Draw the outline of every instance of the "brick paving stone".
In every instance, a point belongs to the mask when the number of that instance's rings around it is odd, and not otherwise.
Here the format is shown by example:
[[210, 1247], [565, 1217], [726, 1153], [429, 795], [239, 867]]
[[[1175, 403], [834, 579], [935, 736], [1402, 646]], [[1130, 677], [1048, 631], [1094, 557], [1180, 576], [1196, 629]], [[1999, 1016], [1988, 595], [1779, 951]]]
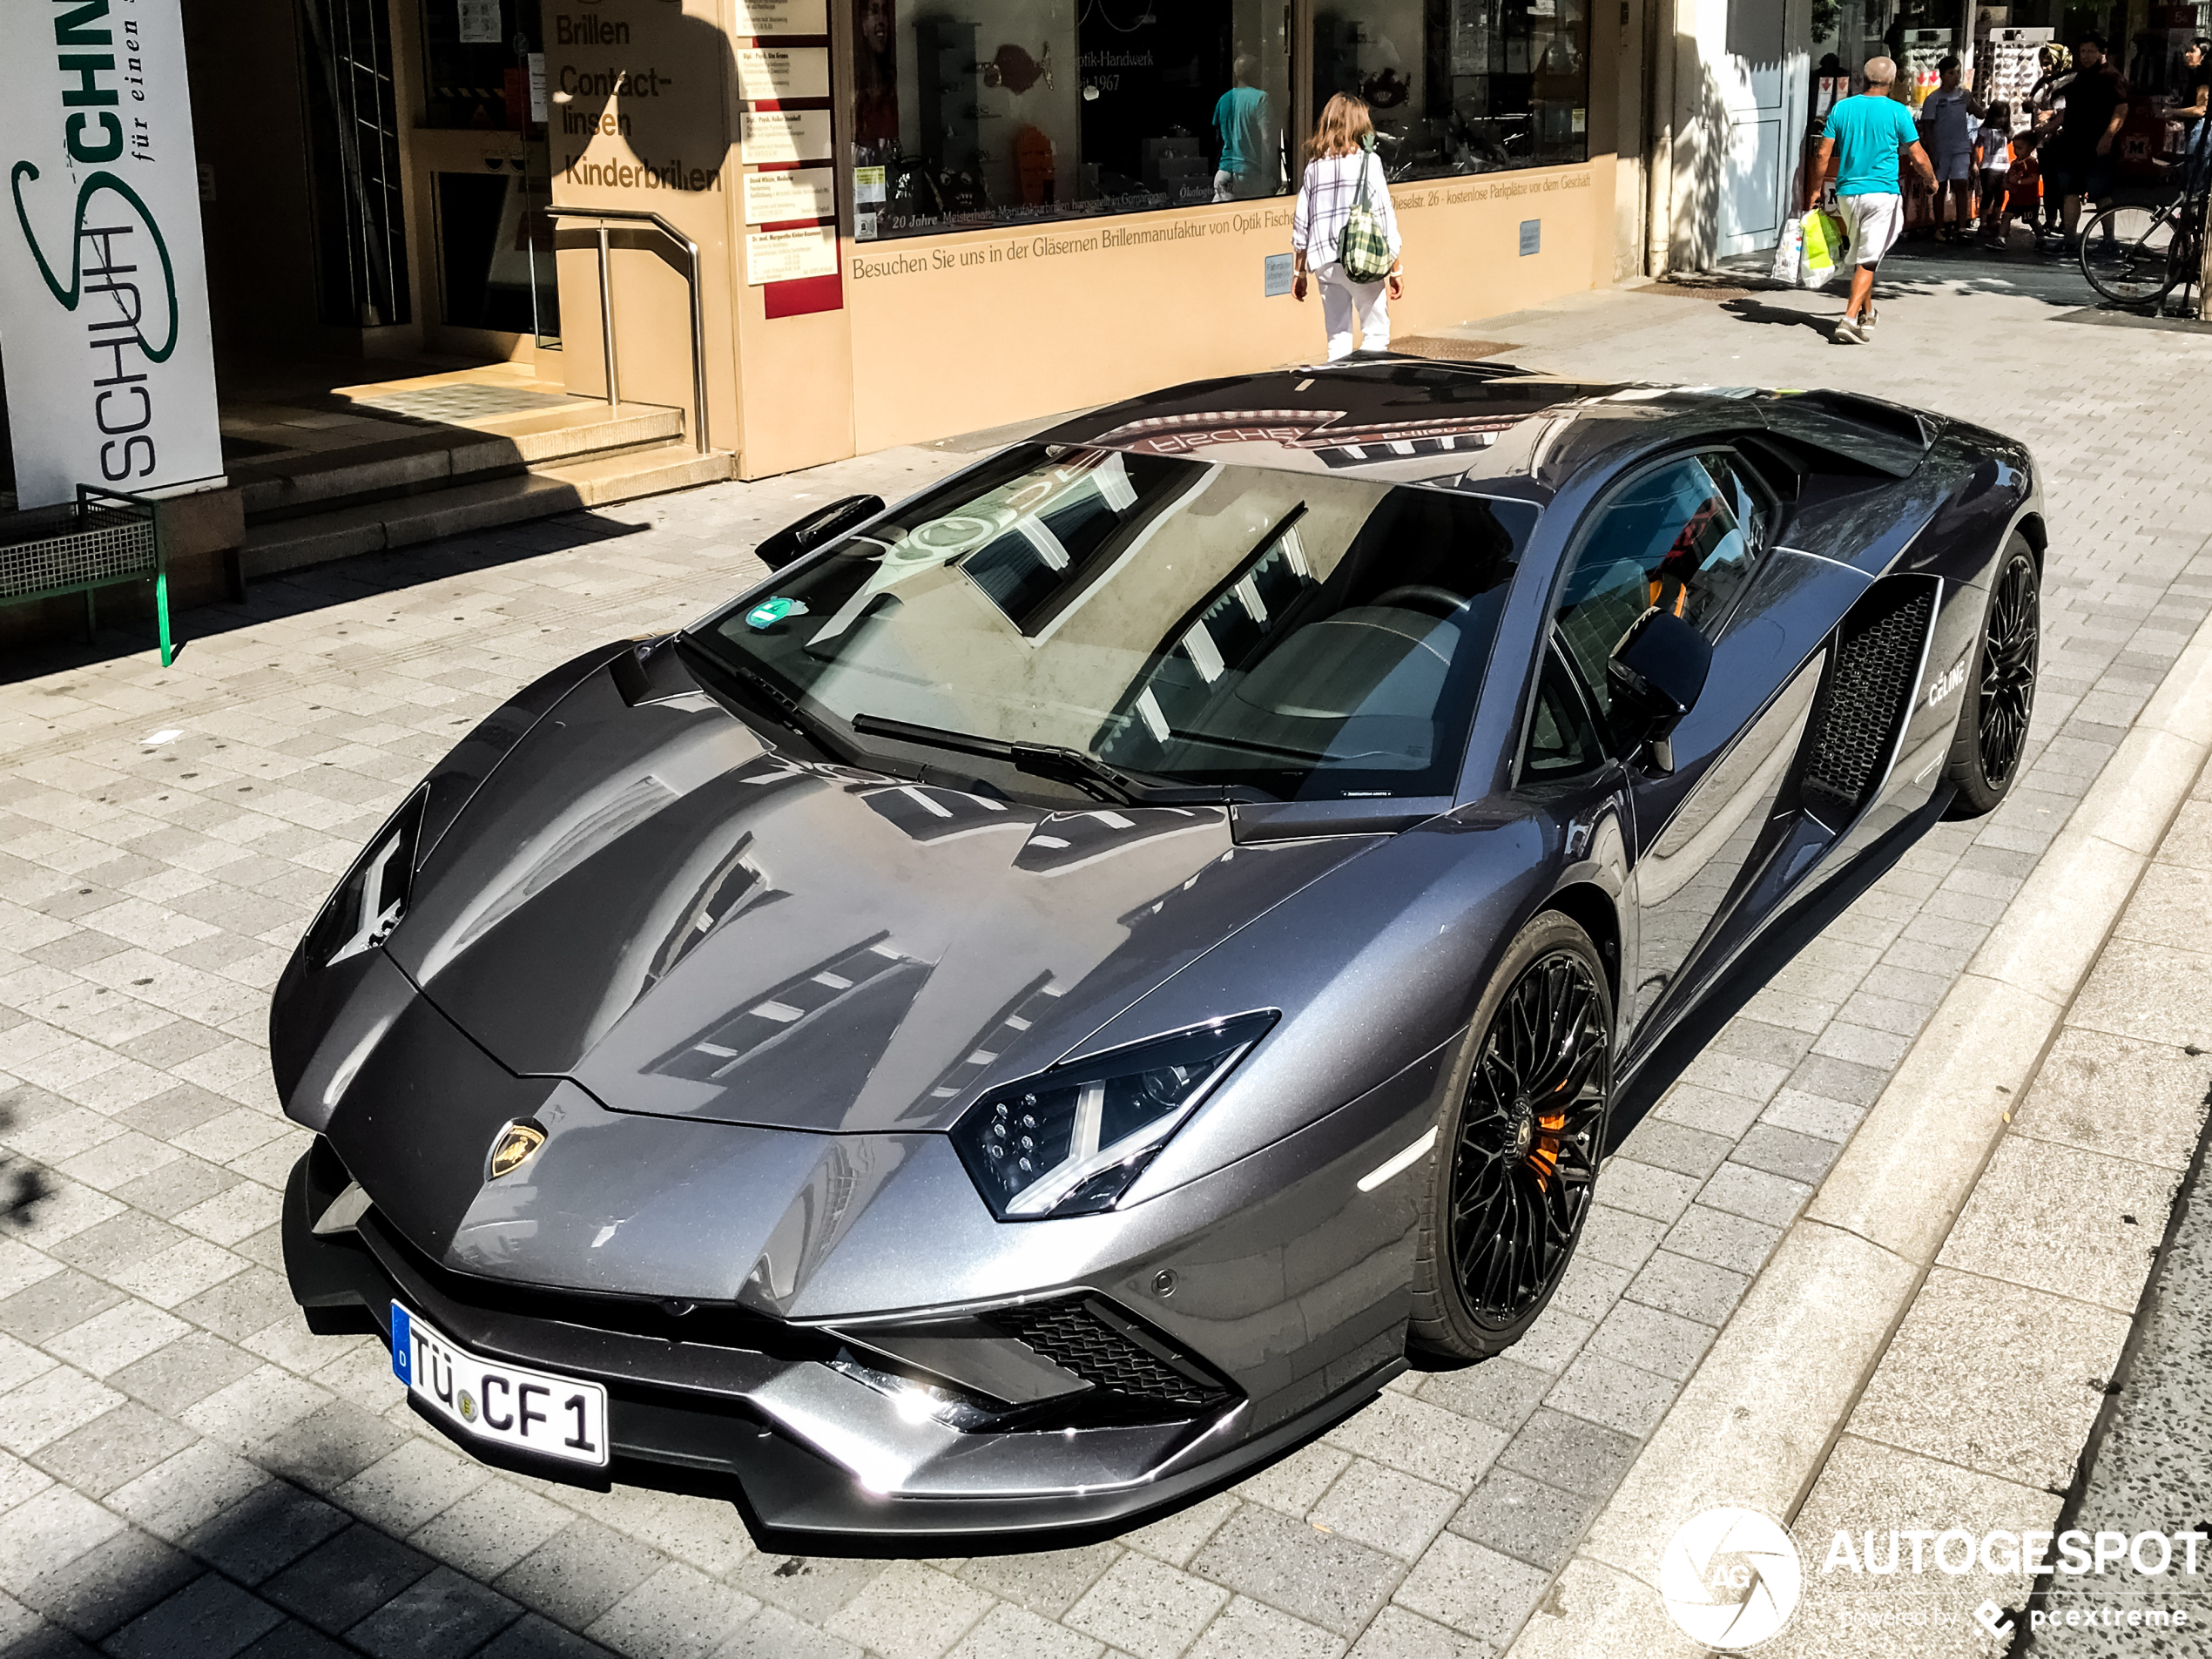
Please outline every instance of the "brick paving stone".
[[1563, 1566], [1603, 1502], [1600, 1497], [1570, 1492], [1503, 1468], [1495, 1470], [1480, 1483], [1448, 1524], [1452, 1531], [1496, 1551], [1549, 1572]]
[[105, 1646], [115, 1659], [229, 1659], [280, 1623], [282, 1616], [274, 1608], [215, 1574], [203, 1575], [122, 1629]]
[[1676, 1380], [1587, 1348], [1570, 1365], [1545, 1398], [1546, 1406], [1641, 1438], [1656, 1427], [1678, 1389]]
[[348, 1526], [347, 1514], [283, 1481], [267, 1480], [253, 1488], [238, 1502], [193, 1527], [180, 1539], [197, 1555], [248, 1585], [256, 1585], [293, 1563]]
[[1548, 1585], [1550, 1575], [1449, 1532], [1441, 1536], [1400, 1586], [1395, 1599], [1405, 1607], [1460, 1632], [1501, 1648], [1521, 1625]]
[[[1118, 1559], [1123, 1551], [1117, 1544], [1102, 1543], [1075, 1549], [1015, 1554], [982, 1556], [970, 1561], [960, 1569], [960, 1575], [1005, 1602], [1056, 1620]], [[1297, 1513], [1303, 1514], [1328, 1486], [1325, 1478], [1305, 1501], [1297, 1504]], [[1345, 1456], [1323, 1447], [1334, 1460], [1333, 1467], [1342, 1467]]]
[[923, 1561], [896, 1561], [888, 1566], [824, 1623], [825, 1630], [870, 1648], [887, 1659], [935, 1659], [982, 1619], [995, 1603], [992, 1595]]
[[1229, 1598], [1229, 1592], [1219, 1586], [1135, 1552], [1122, 1557], [1072, 1608], [1062, 1622], [1141, 1659], [1177, 1659]]
[[1328, 1631], [1259, 1602], [1240, 1596], [1233, 1598], [1188, 1651], [1188, 1659], [1333, 1659], [1343, 1649], [1343, 1642]]
[[1362, 1460], [1354, 1461], [1308, 1513], [1312, 1526], [1404, 1559], [1413, 1559], [1459, 1506], [1457, 1493]]
[[144, 1533], [125, 1529], [29, 1584], [19, 1593], [21, 1601], [54, 1623], [88, 1641], [98, 1642], [202, 1574], [202, 1568], [188, 1556]]
[[948, 1659], [1100, 1659], [1105, 1652], [1104, 1644], [1019, 1607], [1000, 1603], [951, 1650]]
[[261, 1587], [262, 1593], [278, 1605], [328, 1632], [343, 1631], [388, 1602], [433, 1570], [430, 1560], [365, 1525], [354, 1524], [321, 1544]]
[[522, 1608], [471, 1579], [441, 1566], [385, 1602], [347, 1631], [347, 1640], [377, 1659], [457, 1659], [472, 1653], [522, 1613]]
[[[1318, 1521], [1307, 1524], [1258, 1506], [1245, 1506], [1212, 1536], [1190, 1562], [1190, 1572], [1348, 1638], [1355, 1635], [1388, 1596], [1402, 1569], [1391, 1556], [1348, 1537], [1323, 1530]], [[1401, 1488], [1399, 1501], [1412, 1505], [1420, 1502]], [[1368, 1496], [1382, 1497], [1370, 1487]]]
[[[192, 613], [185, 653], [166, 671], [133, 643], [22, 654], [0, 695], [0, 1145], [42, 1167], [51, 1197], [0, 1224], [0, 1436], [32, 1461], [0, 1451], [0, 1589], [124, 1608], [167, 1572], [214, 1567], [105, 1638], [187, 1652], [237, 1641], [264, 1659], [312, 1658], [390, 1606], [376, 1640], [405, 1650], [410, 1608], [523, 1607], [482, 1649], [502, 1658], [698, 1649], [719, 1619], [724, 1655], [802, 1659], [932, 1643], [958, 1618], [901, 1620], [887, 1562], [759, 1554], [727, 1503], [623, 1487], [598, 1494], [478, 1470], [408, 1415], [374, 1343], [306, 1333], [285, 1292], [275, 1223], [282, 1184], [306, 1137], [279, 1116], [263, 1045], [267, 991], [293, 939], [361, 841], [437, 755], [512, 688], [597, 640], [672, 626], [745, 580], [752, 542], [826, 490], [900, 493], [969, 458], [934, 445], [485, 533], [258, 583], [246, 604]], [[1978, 293], [1933, 279], [1887, 304], [1908, 354], [1816, 360], [1820, 378], [1963, 414], [2027, 437], [2044, 466], [2054, 543], [2045, 584], [2045, 679], [2020, 788], [1991, 819], [1939, 826], [1877, 879], [1683, 1067], [1608, 1163], [1572, 1282], [1507, 1358], [1407, 1377], [1327, 1438], [1217, 1496], [1107, 1543], [917, 1568], [947, 1608], [980, 1610], [943, 1652], [1171, 1659], [1348, 1642], [1358, 1659], [1486, 1652], [1511, 1635], [1521, 1571], [1550, 1571], [1812, 1189], [2212, 603], [2212, 552], [2177, 484], [2212, 458], [2212, 432], [2188, 419], [2211, 346], [2187, 336], [2109, 330], [2094, 354], [2027, 345], [2060, 311], [1977, 271]], [[1716, 356], [1747, 382], [1805, 384], [1807, 331], [1754, 327], [1720, 309], [1622, 293], [1483, 324], [1554, 371], [1705, 379]], [[1389, 1563], [1395, 1601], [1341, 1630], [1263, 1582], [1248, 1542], [1270, 1530]], [[0, 1647], [85, 1652], [71, 1629], [17, 1601], [0, 1601]], [[159, 725], [185, 734], [156, 749], [138, 741]]]

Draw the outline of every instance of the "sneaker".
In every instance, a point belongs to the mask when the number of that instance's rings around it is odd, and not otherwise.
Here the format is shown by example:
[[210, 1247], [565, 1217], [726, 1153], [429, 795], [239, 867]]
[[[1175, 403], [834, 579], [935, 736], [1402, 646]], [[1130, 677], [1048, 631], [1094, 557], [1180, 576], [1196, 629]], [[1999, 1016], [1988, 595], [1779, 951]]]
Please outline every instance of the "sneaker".
[[1833, 343], [1861, 345], [1870, 343], [1861, 323], [1857, 320], [1846, 317], [1837, 323], [1831, 337]]
[[1862, 336], [1871, 341], [1871, 337], [1878, 320], [1877, 309], [1871, 300], [1866, 309], [1859, 320], [1859, 327]]

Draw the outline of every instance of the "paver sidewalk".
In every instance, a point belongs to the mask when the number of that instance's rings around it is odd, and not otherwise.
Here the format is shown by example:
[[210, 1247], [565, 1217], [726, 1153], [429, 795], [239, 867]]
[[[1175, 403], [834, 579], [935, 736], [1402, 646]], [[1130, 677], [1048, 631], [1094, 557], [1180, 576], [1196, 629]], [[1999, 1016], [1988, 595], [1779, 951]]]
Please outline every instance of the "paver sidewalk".
[[624, 1488], [604, 1496], [493, 1473], [462, 1458], [405, 1409], [373, 1340], [309, 1337], [284, 1291], [275, 1243], [277, 1189], [303, 1138], [275, 1115], [262, 1047], [267, 990], [301, 925], [373, 826], [451, 739], [516, 686], [601, 637], [667, 628], [745, 582], [751, 543], [810, 503], [860, 488], [894, 495], [969, 457], [947, 449], [894, 451], [765, 485], [731, 485], [318, 571], [264, 590], [165, 671], [138, 658], [55, 665], [0, 688], [0, 1143], [52, 1189], [0, 1242], [0, 1641], [33, 1651], [424, 1654], [576, 1652], [989, 1659], [994, 1656], [1483, 1656], [1510, 1642], [1913, 1040], [2212, 604], [2212, 566], [2193, 484], [2212, 462], [2212, 433], [2194, 415], [2212, 342], [2071, 324], [2044, 300], [1933, 283], [1884, 304], [1883, 349], [1838, 351], [1793, 318], [1833, 303], [1787, 295], [1744, 305], [1615, 293], [1479, 325], [1531, 366], [1595, 376], [1860, 388], [2002, 426], [2037, 447], [2054, 519], [2044, 680], [2028, 773], [1993, 819], [1939, 827], [1890, 870], [1720, 1032], [1622, 1149], [1573, 1280], [1529, 1342], [1475, 1370], [1407, 1377], [1329, 1437], [1227, 1494], [1119, 1540], [1072, 1551], [921, 1562], [763, 1557], [725, 1503]]

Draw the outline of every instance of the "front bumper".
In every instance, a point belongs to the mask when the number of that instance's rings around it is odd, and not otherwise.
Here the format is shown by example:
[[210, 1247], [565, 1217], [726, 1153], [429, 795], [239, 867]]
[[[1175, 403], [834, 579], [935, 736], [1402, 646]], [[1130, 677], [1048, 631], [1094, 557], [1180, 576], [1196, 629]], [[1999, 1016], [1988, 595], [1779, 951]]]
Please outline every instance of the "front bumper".
[[[323, 1321], [353, 1309], [389, 1342], [388, 1304], [395, 1298], [482, 1357], [597, 1381], [607, 1388], [612, 1479], [656, 1485], [651, 1465], [726, 1481], [761, 1534], [816, 1541], [840, 1535], [965, 1536], [1117, 1530], [1150, 1512], [1173, 1507], [1287, 1450], [1366, 1399], [1403, 1362], [1374, 1368], [1296, 1416], [1257, 1428], [1250, 1400], [1102, 1298], [1079, 1296], [1055, 1302], [1123, 1363], [1151, 1367], [1154, 1399], [1101, 1414], [1099, 1389], [1076, 1416], [1048, 1403], [990, 1428], [948, 1422], [896, 1373], [900, 1361], [827, 1327], [790, 1323], [734, 1308], [680, 1311], [640, 1298], [538, 1291], [451, 1271], [418, 1253], [372, 1210], [352, 1230], [317, 1236], [312, 1226], [347, 1178], [327, 1143], [319, 1140], [288, 1180], [282, 1238], [293, 1297]], [[601, 1479], [594, 1470], [532, 1463], [531, 1474], [570, 1482]], [[1095, 1372], [1094, 1358], [1061, 1347], [1061, 1359]], [[483, 1456], [482, 1443], [462, 1440], [462, 1449]]]

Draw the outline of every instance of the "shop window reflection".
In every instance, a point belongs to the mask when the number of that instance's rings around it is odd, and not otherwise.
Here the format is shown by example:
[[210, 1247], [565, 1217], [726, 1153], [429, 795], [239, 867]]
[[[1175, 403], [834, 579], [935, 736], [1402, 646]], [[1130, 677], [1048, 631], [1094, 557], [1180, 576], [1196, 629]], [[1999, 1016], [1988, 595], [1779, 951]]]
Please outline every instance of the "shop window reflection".
[[1295, 187], [1284, 130], [1289, 115], [1288, 10], [1277, 0], [971, 0], [952, 10], [940, 0], [853, 0], [853, 95], [851, 135], [857, 238], [866, 239], [1271, 197]]
[[1357, 4], [1322, 4], [1314, 12], [1314, 111], [1339, 91], [1360, 96], [1369, 104], [1385, 167], [1394, 181], [1584, 161], [1588, 155], [1588, 0], [1359, 0]]

